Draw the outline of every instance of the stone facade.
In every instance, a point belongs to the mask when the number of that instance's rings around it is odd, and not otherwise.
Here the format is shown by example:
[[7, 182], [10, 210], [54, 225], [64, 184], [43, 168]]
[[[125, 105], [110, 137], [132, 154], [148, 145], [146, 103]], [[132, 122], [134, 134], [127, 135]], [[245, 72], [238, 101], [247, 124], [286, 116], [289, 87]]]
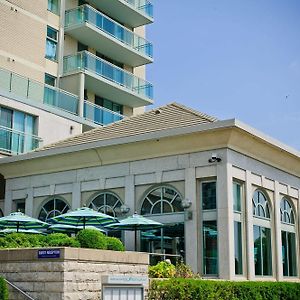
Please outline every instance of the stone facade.
[[[40, 300], [52, 300], [67, 299], [71, 300], [84, 299], [101, 299], [101, 276], [109, 275], [147, 276], [148, 270], [148, 254], [144, 253], [130, 252], [121, 252], [102, 250], [83, 249], [73, 248], [60, 248], [61, 253], [60, 258], [50, 259], [39, 259], [37, 254], [39, 249], [28, 249], [0, 250], [0, 274], [35, 299]], [[24, 299], [22, 295], [15, 291], [11, 290], [10, 295], [10, 300]]]

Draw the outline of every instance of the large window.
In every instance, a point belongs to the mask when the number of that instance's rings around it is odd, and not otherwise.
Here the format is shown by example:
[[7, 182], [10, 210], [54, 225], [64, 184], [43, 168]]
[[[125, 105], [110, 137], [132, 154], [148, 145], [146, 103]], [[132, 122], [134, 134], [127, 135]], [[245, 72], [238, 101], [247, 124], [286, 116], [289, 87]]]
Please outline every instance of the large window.
[[45, 203], [41, 209], [38, 218], [41, 220], [47, 222], [49, 219], [59, 215], [62, 214], [66, 213], [70, 208], [68, 204], [63, 200], [59, 198], [53, 198]]
[[286, 276], [297, 276], [297, 264], [296, 237], [295, 218], [293, 210], [291, 205], [288, 199], [284, 198], [281, 201], [280, 211], [281, 215], [281, 224], [282, 232], [281, 230], [282, 246], [282, 253], [283, 275]]
[[101, 193], [94, 198], [91, 202], [89, 206], [91, 208], [95, 210], [114, 217], [118, 217], [121, 216], [121, 209], [122, 203], [120, 199], [114, 194], [107, 192], [103, 192], [105, 193]]
[[172, 188], [168, 187], [160, 187], [155, 189], [148, 193], [143, 202], [141, 210], [141, 214], [158, 214], [178, 212], [183, 211], [181, 203], [182, 199], [178, 192]]
[[217, 226], [217, 222], [215, 221], [204, 221], [203, 224], [203, 273], [206, 275], [217, 275], [218, 273], [218, 245], [217, 241], [218, 237]]
[[53, 28], [49, 26], [47, 26], [47, 30], [46, 47], [46, 52], [45, 57], [51, 60], [57, 61], [57, 49], [58, 35], [58, 31]]
[[235, 256], [235, 273], [236, 275], [240, 275], [243, 274], [243, 253], [242, 248], [243, 244], [242, 237], [242, 226], [241, 222], [234, 221], [234, 236]]
[[235, 272], [236, 275], [242, 275], [243, 273], [243, 224], [244, 216], [242, 208], [242, 184], [241, 184], [237, 182], [233, 182], [233, 200], [234, 222], [234, 246]]
[[216, 182], [203, 182], [202, 185], [202, 206], [203, 210], [204, 210], [216, 209]]
[[32, 136], [35, 134], [36, 127], [35, 124], [36, 118], [33, 116], [20, 111], [14, 110], [9, 109], [4, 107], [0, 107], [0, 150], [11, 153], [16, 154], [27, 152], [32, 150], [37, 147], [39, 142], [37, 138]]
[[270, 211], [269, 204], [266, 196], [261, 190], [256, 190], [253, 195], [252, 203], [253, 205], [253, 221], [254, 225], [253, 229], [254, 245], [254, 257], [255, 271], [255, 275], [266, 276], [272, 276], [272, 245], [271, 232]]
[[[143, 232], [141, 238], [141, 250], [157, 254], [150, 256], [150, 263], [155, 265], [158, 261], [170, 258], [175, 263], [177, 259], [185, 257], [184, 227], [183, 218], [183, 208], [181, 204], [182, 198], [180, 194], [174, 189], [168, 186], [163, 186], [151, 190], [145, 197], [142, 204], [141, 211], [141, 215], [156, 215], [149, 217], [164, 224], [164, 228], [148, 232]], [[172, 221], [166, 221], [166, 214], [168, 214]], [[168, 256], [167, 254], [171, 254], [173, 256]]]

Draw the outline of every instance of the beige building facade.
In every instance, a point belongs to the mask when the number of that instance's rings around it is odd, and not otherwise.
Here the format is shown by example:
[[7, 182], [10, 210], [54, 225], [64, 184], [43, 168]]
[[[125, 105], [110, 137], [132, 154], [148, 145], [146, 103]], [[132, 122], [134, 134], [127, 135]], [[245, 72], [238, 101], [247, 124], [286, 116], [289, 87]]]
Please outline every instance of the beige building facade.
[[[221, 121], [174, 103], [137, 116], [97, 129], [28, 154], [0, 160], [0, 170], [6, 181], [5, 200], [0, 206], [5, 215], [23, 205], [26, 213], [46, 221], [54, 215], [85, 205], [120, 218], [136, 212], [163, 223], [164, 227], [160, 230], [141, 233], [138, 243], [138, 250], [151, 253], [151, 263], [161, 259], [182, 259], [204, 277], [238, 280], [299, 280], [300, 168], [300, 153], [234, 119]], [[129, 232], [112, 233], [123, 239], [128, 250], [134, 250], [134, 235]]]
[[153, 55], [152, 43], [145, 39], [145, 26], [153, 22], [153, 7], [149, 1], [127, 1], [123, 0], [103, 1], [63, 0], [10, 1], [0, 0], [0, 157], [29, 152], [36, 148], [79, 134], [85, 131], [117, 121], [129, 116], [144, 112], [145, 106], [153, 103], [153, 85], [145, 80], [145, 65], [153, 62]]

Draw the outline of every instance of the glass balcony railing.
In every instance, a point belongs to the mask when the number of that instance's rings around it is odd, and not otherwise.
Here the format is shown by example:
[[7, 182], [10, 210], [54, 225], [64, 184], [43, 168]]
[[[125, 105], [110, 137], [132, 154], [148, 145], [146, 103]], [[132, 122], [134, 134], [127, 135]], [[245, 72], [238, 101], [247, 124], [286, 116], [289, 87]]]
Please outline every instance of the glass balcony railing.
[[84, 104], [84, 117], [85, 119], [90, 121], [99, 125], [107, 125], [109, 124], [123, 119], [125, 117], [122, 115], [105, 108], [87, 101], [85, 101]]
[[41, 146], [42, 140], [42, 139], [37, 136], [29, 134], [9, 128], [2, 126], [0, 126], [0, 151], [3, 152], [13, 154], [20, 154], [28, 152], [33, 150]]
[[142, 54], [152, 58], [153, 54], [153, 45], [148, 41], [142, 37], [136, 34], [109, 18], [105, 15], [88, 5], [84, 5], [77, 8], [70, 10], [66, 11], [65, 20], [65, 28], [67, 29], [75, 25], [82, 24], [86, 22], [92, 25], [108, 34], [116, 39], [122, 43], [128, 46]]
[[152, 18], [153, 18], [153, 5], [150, 1], [146, 0], [123, 0], [132, 6], [137, 10], [146, 15]]
[[80, 70], [84, 71], [85, 70], [89, 71], [108, 80], [141, 96], [146, 98], [153, 99], [153, 85], [146, 81], [102, 59], [86, 51], [82, 51], [74, 55], [64, 57], [64, 73], [66, 74], [79, 71]]
[[73, 114], [77, 114], [78, 110], [78, 96], [72, 94], [54, 87], [32, 80], [9, 71], [8, 70], [0, 69], [0, 89], [13, 94], [19, 96], [23, 97], [27, 99], [55, 107]]

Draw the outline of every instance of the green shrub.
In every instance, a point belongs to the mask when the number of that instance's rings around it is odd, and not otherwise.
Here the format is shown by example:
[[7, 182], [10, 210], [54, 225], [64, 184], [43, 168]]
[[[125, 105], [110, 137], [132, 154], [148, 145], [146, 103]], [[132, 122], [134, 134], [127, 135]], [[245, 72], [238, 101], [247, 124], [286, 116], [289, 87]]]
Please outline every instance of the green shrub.
[[150, 266], [149, 269], [149, 276], [152, 278], [170, 278], [174, 277], [176, 273], [176, 269], [174, 265], [170, 263], [165, 261], [162, 261], [160, 262], [154, 266]]
[[106, 237], [107, 248], [108, 250], [121, 251], [125, 251], [125, 248], [123, 244], [118, 238], [112, 237]]
[[3, 300], [8, 300], [8, 288], [6, 283], [2, 277], [0, 277], [0, 299]]
[[300, 283], [276, 282], [241, 282], [219, 281], [213, 281], [194, 279], [174, 279], [165, 280], [161, 281], [155, 280], [152, 281], [149, 292], [149, 300], [212, 300], [216, 299], [221, 300], [296, 300], [300, 299]]
[[102, 233], [100, 231], [93, 229], [84, 229], [79, 232], [76, 237], [76, 240], [79, 241], [81, 247], [84, 248], [103, 249], [107, 249], [107, 245], [106, 236]]
[[67, 234], [59, 233], [54, 233], [47, 235], [45, 238], [45, 246], [58, 247], [80, 247], [80, 243], [75, 238], [71, 237], [70, 238]]

